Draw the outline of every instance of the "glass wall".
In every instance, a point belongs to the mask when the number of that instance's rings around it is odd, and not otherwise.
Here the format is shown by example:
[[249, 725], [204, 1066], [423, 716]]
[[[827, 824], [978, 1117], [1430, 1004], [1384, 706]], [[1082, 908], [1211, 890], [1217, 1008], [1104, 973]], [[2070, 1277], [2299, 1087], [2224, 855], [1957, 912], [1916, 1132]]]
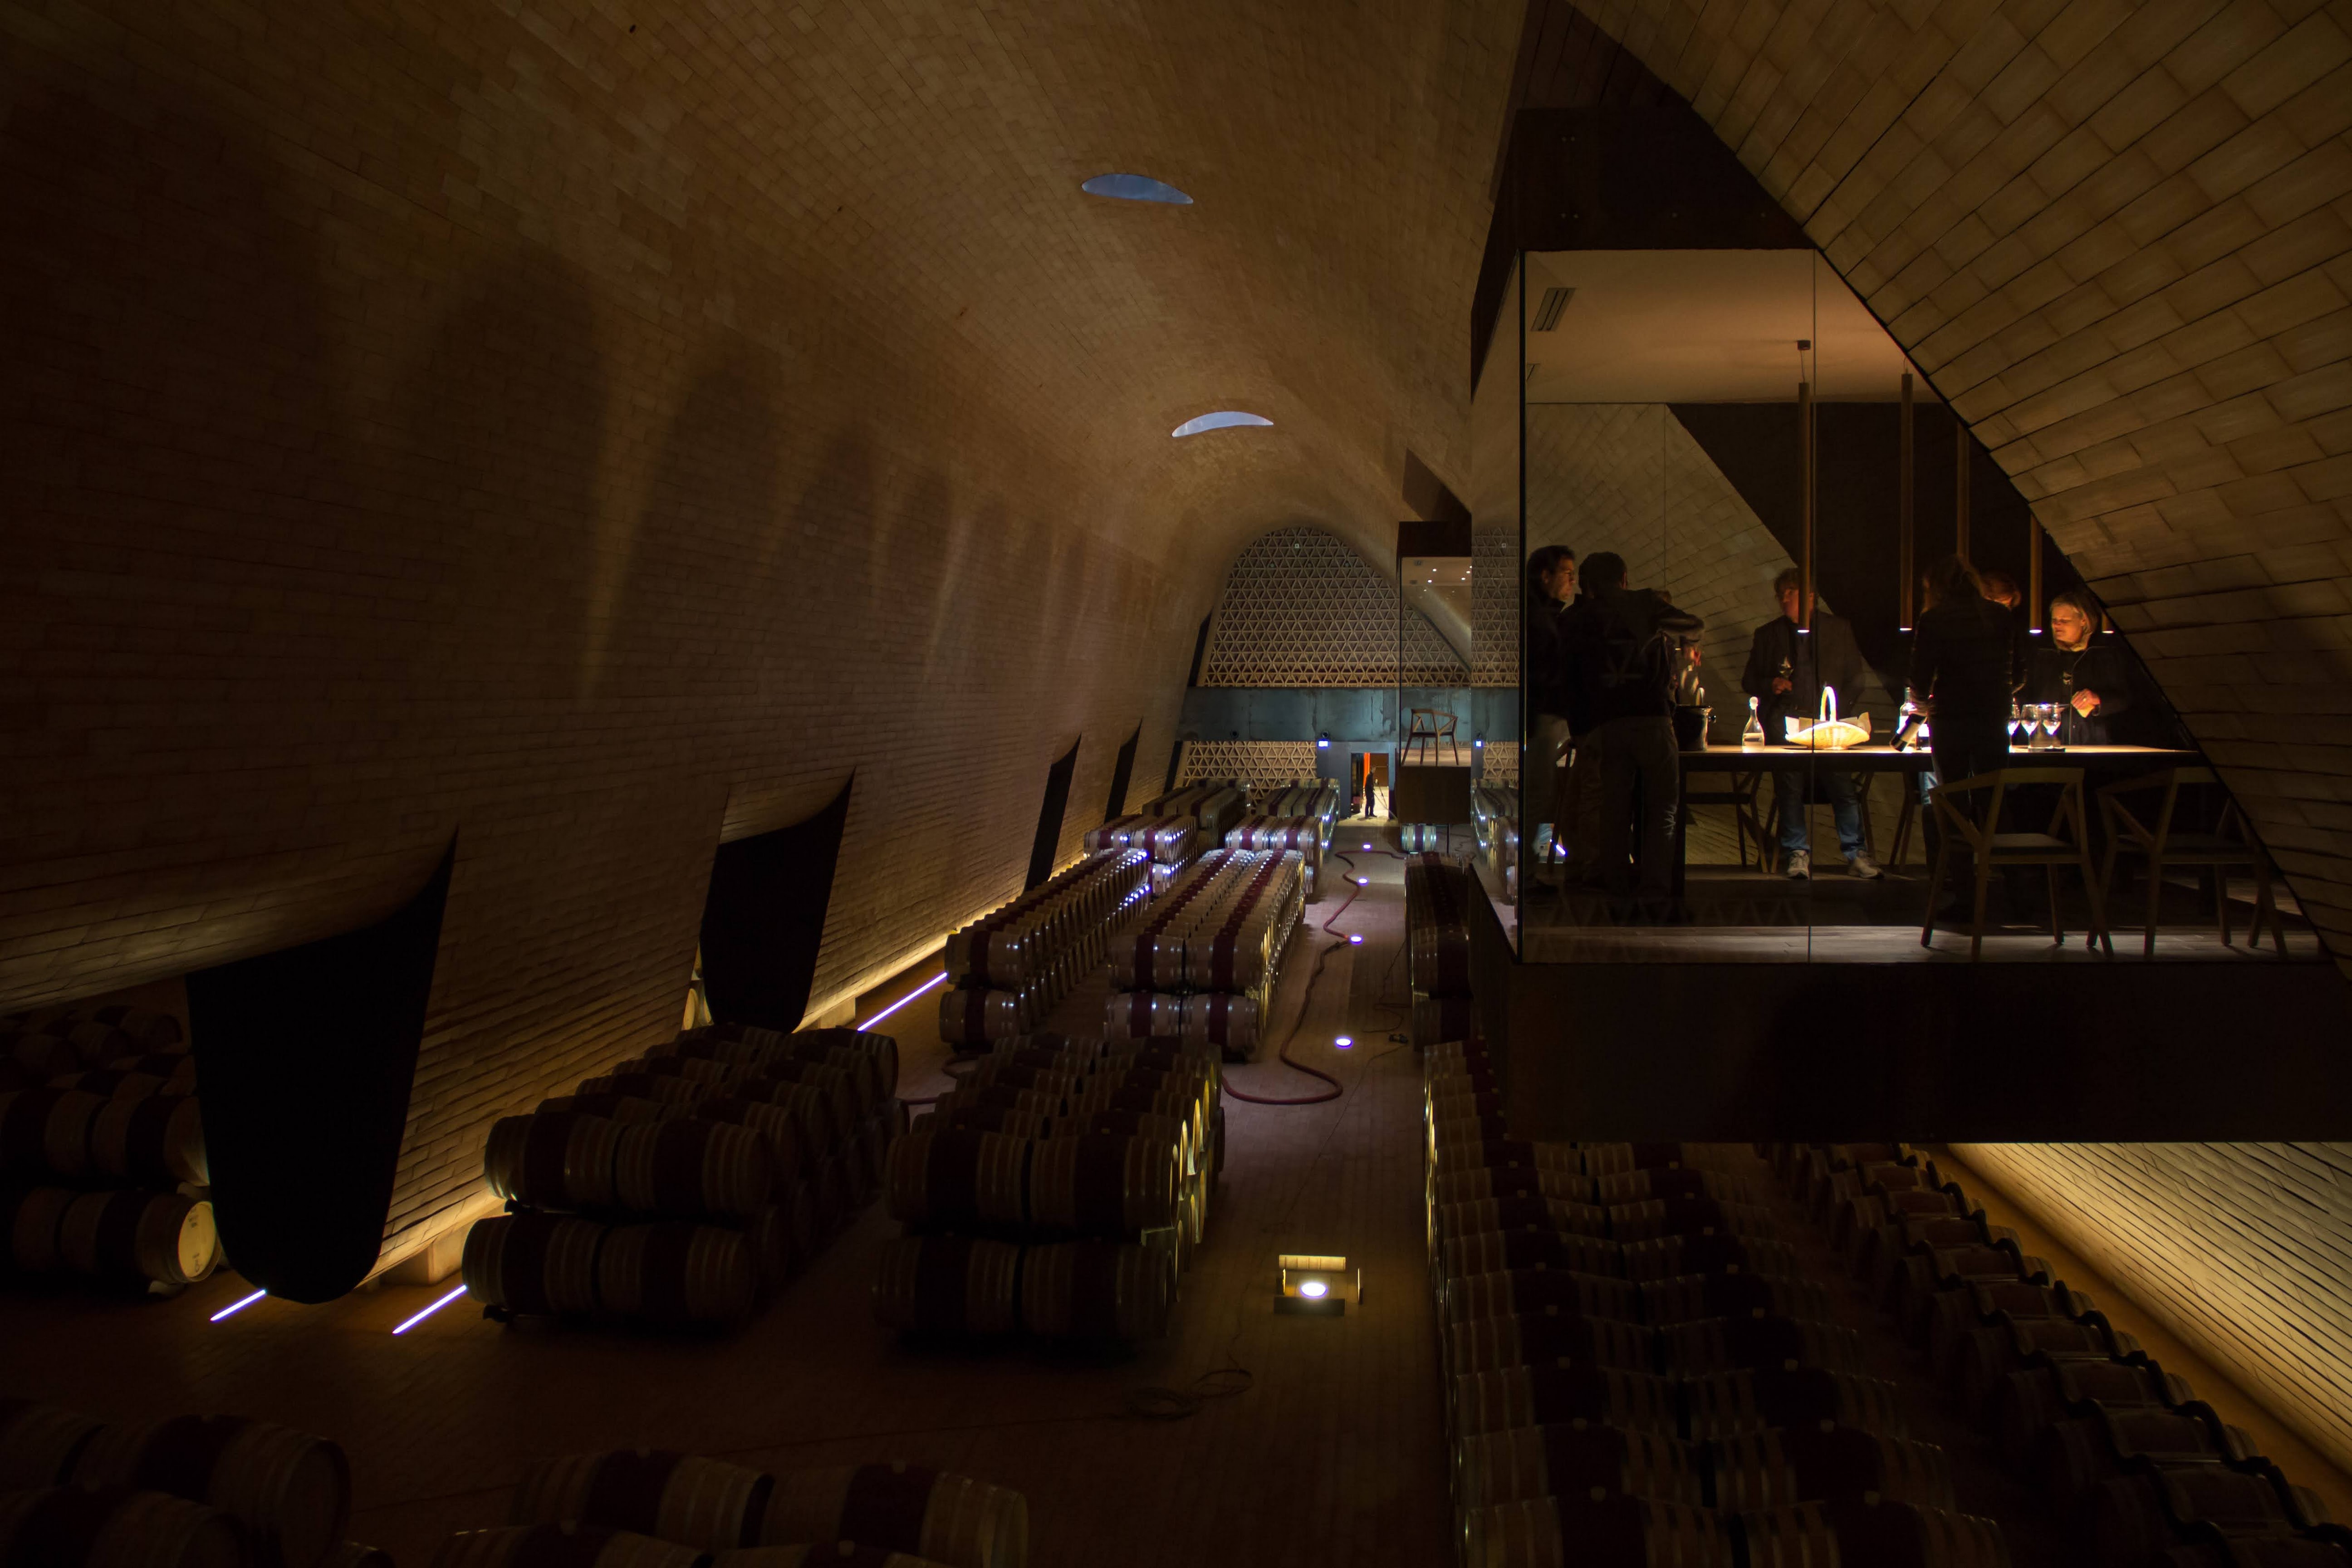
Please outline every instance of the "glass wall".
[[[1473, 674], [1486, 746], [1473, 803], [1487, 882], [1528, 962], [2107, 961], [2088, 930], [2125, 924], [2131, 956], [2242, 958], [2248, 923], [2306, 956], [2317, 948], [2290, 909], [2280, 921], [2258, 847], [2231, 864], [2147, 879], [2148, 852], [2168, 798], [2178, 845], [2244, 831], [2124, 645], [2035, 525], [2028, 506], [1843, 282], [1811, 251], [1529, 253], [1520, 258], [1474, 401]], [[2219, 942], [2223, 911], [2238, 927], [2235, 946]]]

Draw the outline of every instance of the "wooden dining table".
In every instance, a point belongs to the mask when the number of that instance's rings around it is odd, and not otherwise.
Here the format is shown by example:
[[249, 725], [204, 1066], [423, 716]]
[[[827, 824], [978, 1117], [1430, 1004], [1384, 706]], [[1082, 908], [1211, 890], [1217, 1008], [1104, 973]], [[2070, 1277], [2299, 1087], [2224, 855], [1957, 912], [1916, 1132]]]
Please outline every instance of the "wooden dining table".
[[[1913, 776], [1934, 771], [1933, 753], [1924, 747], [1899, 751], [1887, 744], [1870, 744], [1837, 750], [1812, 751], [1794, 746], [1709, 744], [1680, 751], [1680, 775], [1685, 782], [1693, 773], [1767, 773], [1814, 764], [1832, 771], [1853, 773], [1898, 773]], [[2159, 767], [2203, 765], [2202, 754], [2192, 750], [2125, 745], [2081, 745], [2042, 749], [2012, 746], [2011, 766], [2082, 767], [2087, 770], [2147, 772]], [[1686, 882], [1687, 812], [1676, 811], [1673, 895], [1683, 897]], [[1906, 844], [1917, 802], [1917, 790], [1906, 788], [1894, 842], [1895, 858]]]

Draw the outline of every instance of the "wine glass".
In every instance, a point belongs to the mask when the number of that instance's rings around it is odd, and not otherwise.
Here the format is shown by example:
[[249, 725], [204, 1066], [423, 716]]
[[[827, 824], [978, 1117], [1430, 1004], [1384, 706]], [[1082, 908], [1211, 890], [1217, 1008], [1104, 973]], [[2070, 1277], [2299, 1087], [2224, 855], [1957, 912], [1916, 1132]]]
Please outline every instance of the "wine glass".
[[2049, 746], [2055, 746], [2057, 733], [2061, 725], [2063, 704], [2041, 704], [2041, 724]]
[[2025, 719], [2021, 705], [2013, 699], [2008, 721], [2011, 750], [2016, 749], [2021, 730], [2025, 730], [2030, 738], [2031, 727]]

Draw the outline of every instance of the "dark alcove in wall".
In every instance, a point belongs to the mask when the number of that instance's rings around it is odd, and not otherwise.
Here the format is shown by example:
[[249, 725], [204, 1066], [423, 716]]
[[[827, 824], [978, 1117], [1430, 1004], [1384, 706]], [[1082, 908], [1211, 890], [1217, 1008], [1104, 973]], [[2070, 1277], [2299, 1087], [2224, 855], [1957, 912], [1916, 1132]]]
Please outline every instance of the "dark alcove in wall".
[[1081, 739], [1049, 769], [1024, 888], [1033, 889], [1046, 881], [1052, 875]]
[[1107, 802], [1104, 818], [1106, 822], [1124, 814], [1140, 734], [1139, 722], [1138, 728], [1122, 745], [1117, 754], [1112, 780]]
[[195, 972], [187, 977], [191, 1047], [204, 1089], [205, 1132], [223, 1248], [247, 1280], [281, 1299], [315, 1303], [340, 1297], [365, 1279], [380, 1255], [428, 1004], [456, 847], [454, 837], [437, 869], [407, 905], [373, 926], [289, 949]]
[[720, 844], [714, 860], [700, 931], [703, 979], [713, 1019], [790, 1032], [798, 1027], [806, 1010], [856, 776], [854, 773], [830, 805], [799, 824]]

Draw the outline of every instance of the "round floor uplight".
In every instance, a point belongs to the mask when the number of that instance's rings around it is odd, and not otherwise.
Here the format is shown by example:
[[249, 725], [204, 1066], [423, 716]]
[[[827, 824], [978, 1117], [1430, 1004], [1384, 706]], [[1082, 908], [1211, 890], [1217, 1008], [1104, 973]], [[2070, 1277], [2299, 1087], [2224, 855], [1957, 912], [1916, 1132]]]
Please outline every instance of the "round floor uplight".
[[1184, 205], [1193, 205], [1192, 198], [1181, 190], [1159, 180], [1139, 174], [1115, 173], [1097, 175], [1083, 182], [1081, 189], [1087, 194], [1117, 200]]

